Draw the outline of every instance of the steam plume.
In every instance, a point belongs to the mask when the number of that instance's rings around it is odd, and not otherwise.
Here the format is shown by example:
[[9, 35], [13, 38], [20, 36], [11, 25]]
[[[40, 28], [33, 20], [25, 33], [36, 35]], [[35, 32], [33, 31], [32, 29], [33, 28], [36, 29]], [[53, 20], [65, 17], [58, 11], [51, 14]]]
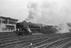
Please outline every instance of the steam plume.
[[[63, 30], [65, 30], [64, 33], [67, 29], [68, 32], [68, 28], [67, 25], [64, 25], [65, 24], [68, 22], [70, 22], [71, 16], [71, 1], [67, 0], [46, 0], [41, 3], [43, 4], [37, 3], [31, 3], [30, 6], [29, 11], [29, 15], [27, 19], [26, 20], [31, 22], [36, 23], [48, 25], [48, 24], [55, 25], [63, 24], [63, 28], [62, 26]], [[60, 30], [60, 32], [61, 32], [61, 31]], [[62, 30], [62, 32], [63, 32], [63, 31]]]

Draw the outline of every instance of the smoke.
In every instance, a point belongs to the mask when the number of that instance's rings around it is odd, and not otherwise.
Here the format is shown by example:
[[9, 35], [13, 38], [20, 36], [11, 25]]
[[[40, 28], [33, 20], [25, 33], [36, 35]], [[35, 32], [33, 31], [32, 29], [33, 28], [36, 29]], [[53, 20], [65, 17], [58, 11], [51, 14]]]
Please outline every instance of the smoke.
[[29, 6], [28, 10], [29, 8], [29, 14], [27, 19], [25, 20], [30, 21], [35, 23], [46, 24], [53, 24], [54, 25], [59, 24], [70, 21], [71, 17], [70, 18], [71, 13], [70, 15], [71, 11], [71, 9], [69, 8], [71, 8], [69, 3], [65, 0], [52, 0], [54, 1], [50, 0], [48, 0], [41, 3], [39, 3], [33, 2], [29, 3], [28, 7]]
[[[29, 14], [27, 19], [25, 20], [35, 23], [42, 24], [49, 25], [47, 24], [54, 25], [58, 25], [63, 29], [61, 30], [59, 31], [62, 32], [64, 31], [65, 33], [67, 29], [67, 33], [69, 29], [68, 29], [67, 25], [63, 25], [66, 24], [68, 22], [70, 22], [71, 16], [70, 18], [71, 14], [71, 1], [69, 0], [44, 0], [43, 2], [39, 3], [40, 2], [36, 3], [37, 2], [33, 3], [31, 1], [31, 4], [29, 6]], [[64, 24], [61, 26], [63, 26], [62, 28], [59, 24]]]
[[66, 24], [59, 24], [56, 29], [59, 31], [56, 33], [69, 33], [70, 31], [69, 32], [70, 27]]
[[38, 4], [34, 3], [30, 3], [28, 6], [29, 10], [29, 14], [27, 19], [26, 17], [26, 21], [29, 21], [35, 23], [39, 23], [37, 22], [40, 17], [41, 19], [41, 12], [39, 8]]

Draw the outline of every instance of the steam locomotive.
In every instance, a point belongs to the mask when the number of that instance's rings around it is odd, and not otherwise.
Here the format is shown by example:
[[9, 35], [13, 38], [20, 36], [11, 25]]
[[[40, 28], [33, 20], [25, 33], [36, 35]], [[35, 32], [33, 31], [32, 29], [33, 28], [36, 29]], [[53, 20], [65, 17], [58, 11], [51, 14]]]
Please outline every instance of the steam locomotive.
[[24, 21], [25, 22], [17, 23], [16, 26], [16, 34], [19, 35], [32, 35], [32, 33], [37, 33], [50, 34], [54, 33], [58, 30], [52, 26], [46, 25], [48, 26], [43, 26], [41, 25], [28, 22]]
[[19, 35], [32, 35], [32, 33], [39, 32], [40, 32], [40, 26], [36, 24], [29, 22], [24, 21], [24, 22], [17, 23], [16, 26], [16, 34]]
[[16, 25], [16, 29], [15, 33], [18, 35], [31, 35], [32, 33], [32, 32], [29, 27], [27, 23], [25, 22], [21, 23], [17, 23]]

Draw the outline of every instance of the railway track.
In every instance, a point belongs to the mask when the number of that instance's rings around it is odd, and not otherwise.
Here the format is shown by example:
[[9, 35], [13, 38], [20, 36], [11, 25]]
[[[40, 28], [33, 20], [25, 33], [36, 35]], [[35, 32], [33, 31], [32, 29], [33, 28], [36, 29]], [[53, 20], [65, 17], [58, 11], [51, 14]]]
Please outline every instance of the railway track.
[[49, 36], [47, 35], [36, 35], [38, 36], [34, 35], [29, 35], [31, 36], [27, 36], [15, 37], [9, 37], [1, 39], [0, 40], [0, 44], [2, 41], [2, 43], [6, 42], [10, 42], [20, 40], [25, 39], [23, 40], [28, 39], [30, 38], [31, 39], [41, 38], [45, 38]]
[[[16, 45], [16, 44], [18, 45], [19, 44], [20, 45], [21, 44], [22, 46], [30, 45], [30, 43], [32, 42], [32, 40], [40, 39], [40, 38], [45, 37], [42, 35], [42, 36], [27, 36], [27, 37], [23, 37], [19, 39], [17, 37], [16, 39], [13, 39], [11, 40], [12, 39], [4, 38], [4, 39], [0, 39], [1, 44], [0, 45], [1, 48], [4, 48], [5, 47], [5, 48], [7, 47], [7, 48]], [[3, 41], [2, 40], [3, 40]], [[2, 41], [2, 42], [1, 41]]]
[[61, 46], [65, 44], [63, 43], [68, 43], [66, 42], [71, 41], [71, 38], [67, 38], [63, 39], [57, 40], [56, 41], [49, 43], [47, 43], [41, 46], [37, 46], [40, 48], [63, 48]]
[[[60, 48], [60, 47], [64, 48], [66, 45], [66, 47], [70, 46], [71, 42], [70, 43], [71, 39], [71, 35], [51, 35], [53, 36], [43, 35], [37, 36], [33, 35], [33, 36], [22, 37], [22, 38], [15, 40], [17, 39], [9, 40], [7, 39], [2, 42], [2, 44], [0, 44], [0, 48], [55, 48], [59, 47]], [[33, 44], [30, 44], [31, 43]]]
[[[52, 37], [52, 38], [45, 38], [45, 39], [35, 40], [35, 41], [32, 41], [32, 46], [28, 45], [28, 47], [33, 47], [33, 48], [55, 48], [55, 47], [57, 48], [59, 45], [64, 45], [64, 43], [68, 43], [68, 41], [71, 41], [71, 35], [67, 35], [67, 36], [66, 35], [58, 36], [58, 37], [56, 36], [56, 37]], [[53, 45], [52, 47], [50, 46]], [[56, 46], [54, 46], [55, 44]], [[27, 48], [27, 46], [26, 47]], [[54, 46], [54, 47], [53, 47]], [[60, 48], [60, 47], [59, 47]]]

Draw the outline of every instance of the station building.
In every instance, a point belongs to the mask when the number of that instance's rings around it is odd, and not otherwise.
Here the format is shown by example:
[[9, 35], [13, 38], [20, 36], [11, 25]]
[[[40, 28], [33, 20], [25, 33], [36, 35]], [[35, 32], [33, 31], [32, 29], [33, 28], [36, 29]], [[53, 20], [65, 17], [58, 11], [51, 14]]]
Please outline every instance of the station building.
[[19, 19], [12, 19], [14, 18], [0, 16], [0, 32], [12, 32], [16, 30], [16, 24], [18, 20]]

